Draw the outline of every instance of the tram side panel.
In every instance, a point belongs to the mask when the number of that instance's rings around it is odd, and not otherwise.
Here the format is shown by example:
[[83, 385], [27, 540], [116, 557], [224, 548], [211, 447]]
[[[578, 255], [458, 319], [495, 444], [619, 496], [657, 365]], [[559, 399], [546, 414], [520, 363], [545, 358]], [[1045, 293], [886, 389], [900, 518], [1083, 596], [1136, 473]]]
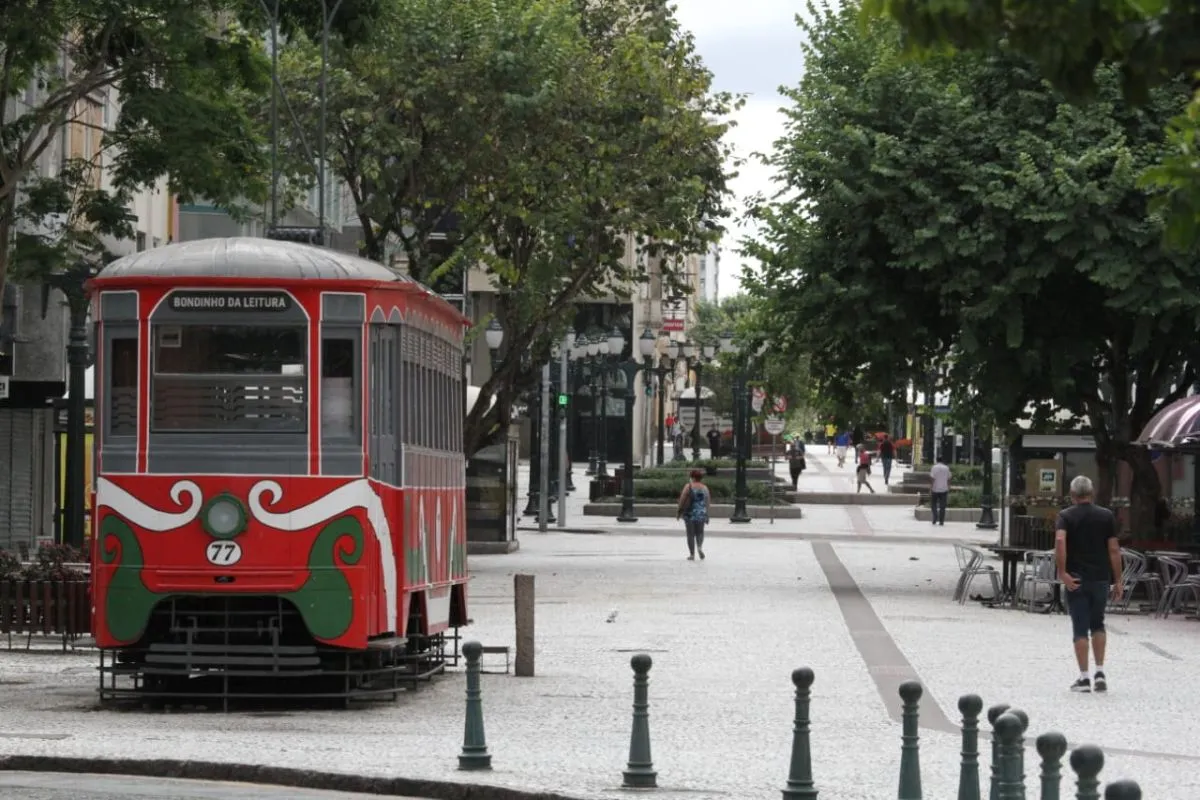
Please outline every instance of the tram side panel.
[[[95, 509], [98, 538], [93, 557], [93, 625], [99, 647], [131, 646], [144, 636], [154, 607], [173, 597], [224, 595], [283, 597], [298, 610], [311, 636], [322, 643], [361, 650], [370, 637], [397, 630], [402, 617], [385, 613], [388, 608], [399, 609], [401, 599], [391, 535], [379, 496], [365, 480], [307, 477], [175, 476], [101, 476]], [[202, 516], [218, 501], [233, 511], [248, 511], [240, 521], [217, 531]]]

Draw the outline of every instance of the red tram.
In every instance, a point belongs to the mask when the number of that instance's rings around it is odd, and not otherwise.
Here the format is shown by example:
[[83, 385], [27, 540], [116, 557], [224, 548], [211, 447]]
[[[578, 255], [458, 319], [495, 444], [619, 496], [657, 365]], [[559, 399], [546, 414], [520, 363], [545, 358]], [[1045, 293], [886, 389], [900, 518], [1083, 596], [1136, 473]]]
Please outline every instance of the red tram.
[[462, 357], [466, 317], [427, 288], [374, 262], [308, 245], [233, 237], [176, 244], [124, 257], [105, 268], [89, 285], [96, 330], [96, 478], [93, 527], [93, 631], [101, 654], [101, 699], [131, 695], [183, 696], [203, 691], [260, 696], [305, 693], [297, 679], [336, 678], [314, 693], [337, 697], [393, 693], [405, 677], [422, 678], [444, 667], [451, 631], [467, 623]]

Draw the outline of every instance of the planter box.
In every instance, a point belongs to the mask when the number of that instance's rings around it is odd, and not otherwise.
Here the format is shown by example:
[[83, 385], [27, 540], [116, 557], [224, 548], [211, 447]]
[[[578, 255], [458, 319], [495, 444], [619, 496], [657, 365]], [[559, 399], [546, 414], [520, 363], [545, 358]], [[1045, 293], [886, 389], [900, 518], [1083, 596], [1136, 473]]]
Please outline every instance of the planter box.
[[90, 580], [28, 581], [0, 580], [0, 634], [58, 634], [63, 636], [64, 648], [68, 638], [90, 633], [91, 612]]
[[[977, 523], [980, 518], [982, 510], [978, 508], [947, 508], [945, 516], [945, 522], [958, 522]], [[916, 520], [927, 522], [932, 522], [932, 510], [927, 507], [919, 507], [914, 510], [914, 516]]]
[[[677, 509], [674, 503], [669, 504], [638, 501], [635, 505], [635, 516], [647, 518], [677, 518]], [[590, 503], [584, 506], [583, 515], [591, 517], [617, 516], [621, 508], [620, 503]], [[735, 506], [731, 503], [715, 503], [709, 507], [710, 520], [714, 523], [722, 523], [727, 522]], [[794, 506], [778, 505], [774, 507], [775, 519], [799, 519], [803, 516], [801, 508]], [[771, 513], [771, 508], [759, 501], [752, 505], [748, 504], [747, 511], [753, 519], [767, 519]], [[680, 531], [684, 523], [680, 522]]]

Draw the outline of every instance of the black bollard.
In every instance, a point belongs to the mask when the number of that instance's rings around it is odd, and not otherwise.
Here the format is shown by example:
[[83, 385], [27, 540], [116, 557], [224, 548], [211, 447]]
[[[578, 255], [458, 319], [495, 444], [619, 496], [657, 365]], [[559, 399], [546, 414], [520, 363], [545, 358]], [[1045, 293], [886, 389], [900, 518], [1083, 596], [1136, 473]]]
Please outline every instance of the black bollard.
[[810, 710], [811, 688], [814, 681], [814, 672], [808, 668], [798, 668], [792, 672], [792, 681], [796, 689], [794, 731], [788, 781], [782, 792], [783, 800], [816, 800], [818, 793], [813, 784], [810, 736]]
[[1104, 794], [1104, 800], [1141, 800], [1142, 794], [1140, 787], [1135, 781], [1122, 779], [1111, 783], [1106, 786]]
[[983, 700], [977, 695], [972, 694], [962, 696], [957, 703], [962, 717], [962, 745], [958, 800], [980, 800], [979, 743], [979, 716], [983, 707]]
[[1022, 800], [1024, 792], [1019, 769], [1017, 751], [1021, 746], [1022, 724], [1021, 719], [1013, 712], [1005, 712], [996, 721], [994, 726], [995, 734], [999, 739], [999, 778], [997, 786], [997, 800]]
[[652, 658], [647, 654], [637, 654], [632, 657], [631, 664], [634, 674], [633, 723], [627, 768], [624, 772], [623, 788], [656, 788], [656, 772], [653, 767], [651, 752], [648, 706], [648, 673], [652, 665]]
[[987, 713], [987, 718], [992, 730], [991, 743], [992, 755], [990, 769], [990, 779], [989, 800], [997, 800], [998, 794], [998, 786], [1000, 771], [1000, 740], [995, 730], [996, 720], [1011, 707], [1006, 704], [999, 704], [990, 708]]
[[1024, 735], [1028, 729], [1029, 721], [1028, 715], [1022, 710], [1012, 708], [1006, 712], [1017, 717], [1021, 723], [1021, 730], [1016, 745], [1010, 752], [1010, 756], [1013, 760], [1012, 772], [1019, 787], [1019, 798], [1024, 800], [1025, 790], [1025, 775], [1024, 758], [1025, 754], [1024, 743]]
[[476, 641], [470, 641], [463, 644], [462, 651], [466, 661], [466, 710], [463, 747], [459, 759], [459, 770], [491, 770], [491, 756], [487, 750], [481, 700], [481, 681], [480, 676], [482, 645]]
[[1077, 748], [1072, 752], [1069, 760], [1071, 768], [1076, 774], [1076, 800], [1100, 800], [1099, 787], [1099, 775], [1104, 765], [1104, 754], [1098, 747], [1091, 745], [1084, 745]]
[[1062, 734], [1055, 732], [1048, 732], [1039, 736], [1036, 741], [1036, 747], [1041, 759], [1041, 771], [1040, 775], [1041, 789], [1041, 800], [1060, 800], [1061, 776], [1061, 760], [1065, 754], [1068, 746], [1066, 739]]
[[898, 793], [898, 800], [922, 800], [922, 791], [919, 752], [919, 701], [923, 693], [923, 689], [920, 683], [915, 681], [906, 681], [898, 688], [902, 701], [902, 746]]

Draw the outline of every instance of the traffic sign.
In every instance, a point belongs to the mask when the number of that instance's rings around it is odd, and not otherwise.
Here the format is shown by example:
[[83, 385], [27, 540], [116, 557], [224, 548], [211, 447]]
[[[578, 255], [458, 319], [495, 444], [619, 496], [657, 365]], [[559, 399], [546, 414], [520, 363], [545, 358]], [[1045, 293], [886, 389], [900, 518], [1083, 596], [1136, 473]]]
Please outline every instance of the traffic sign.
[[753, 387], [752, 392], [751, 407], [756, 414], [761, 412], [765, 403], [766, 395], [765, 390], [760, 387]]
[[788, 406], [787, 398], [783, 396], [774, 398], [773, 407], [774, 414], [782, 414], [786, 413]]
[[777, 436], [783, 433], [786, 427], [786, 423], [783, 419], [776, 417], [771, 417], [764, 421], [764, 426], [767, 432], [773, 436]]

